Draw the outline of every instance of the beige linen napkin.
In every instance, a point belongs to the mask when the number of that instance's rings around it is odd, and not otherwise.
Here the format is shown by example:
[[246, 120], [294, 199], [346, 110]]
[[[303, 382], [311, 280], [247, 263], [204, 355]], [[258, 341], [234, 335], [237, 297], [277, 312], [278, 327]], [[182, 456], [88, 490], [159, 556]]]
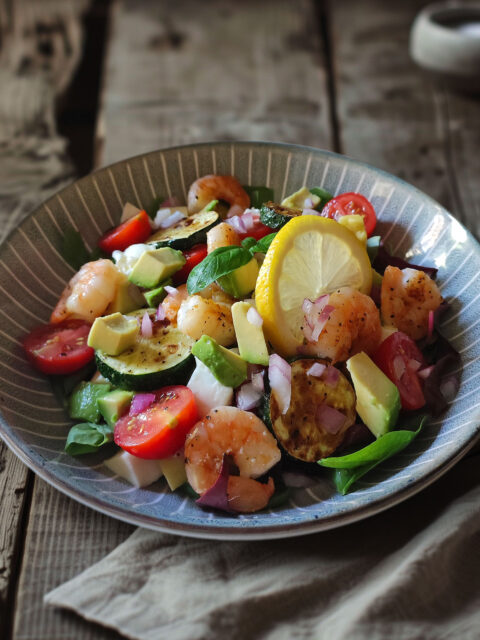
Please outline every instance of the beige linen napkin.
[[391, 510], [350, 526], [305, 537], [263, 542], [221, 542], [189, 539], [140, 529], [105, 558], [73, 579], [45, 595], [46, 603], [71, 609], [87, 619], [115, 629], [128, 638], [143, 640], [291, 640], [384, 640], [478, 640], [480, 636], [480, 458], [478, 454], [461, 462], [435, 485]]

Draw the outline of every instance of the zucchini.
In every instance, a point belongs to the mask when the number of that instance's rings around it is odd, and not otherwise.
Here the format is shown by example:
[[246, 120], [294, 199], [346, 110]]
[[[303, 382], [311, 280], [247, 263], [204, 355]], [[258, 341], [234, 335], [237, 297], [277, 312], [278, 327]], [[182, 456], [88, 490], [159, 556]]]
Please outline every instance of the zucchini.
[[[315, 362], [331, 366], [327, 361], [316, 359], [306, 358], [294, 361], [291, 365], [292, 378], [291, 383], [292, 392], [290, 405], [285, 415], [281, 413], [274, 393], [270, 393], [263, 411], [265, 422], [270, 427], [278, 442], [290, 457], [297, 461], [312, 463], [329, 456], [340, 446], [349, 427], [354, 424], [356, 415], [355, 406], [356, 397], [352, 386], [344, 375], [340, 372], [337, 382], [333, 384], [326, 382], [321, 378], [306, 374]], [[317, 418], [318, 407], [324, 403], [345, 415], [345, 423], [335, 435], [322, 428]]]
[[193, 371], [195, 363], [191, 350], [195, 340], [184, 334], [176, 328], [157, 323], [153, 324], [153, 335], [149, 338], [139, 335], [134, 345], [117, 356], [110, 356], [99, 350], [95, 354], [97, 367], [101, 374], [115, 386], [124, 389], [137, 391], [142, 390], [146, 391], [156, 389], [166, 385], [181, 384], [187, 383]]
[[279, 229], [282, 227], [293, 218], [302, 215], [302, 210], [283, 206], [270, 201], [263, 204], [260, 209], [260, 221], [267, 226], [275, 230]]
[[172, 227], [165, 229], [161, 229], [149, 238], [147, 243], [155, 245], [155, 248], [168, 247], [179, 250], [186, 250], [197, 244], [201, 244], [206, 243], [206, 233], [220, 221], [220, 215], [215, 211], [203, 211], [192, 216], [185, 218]]

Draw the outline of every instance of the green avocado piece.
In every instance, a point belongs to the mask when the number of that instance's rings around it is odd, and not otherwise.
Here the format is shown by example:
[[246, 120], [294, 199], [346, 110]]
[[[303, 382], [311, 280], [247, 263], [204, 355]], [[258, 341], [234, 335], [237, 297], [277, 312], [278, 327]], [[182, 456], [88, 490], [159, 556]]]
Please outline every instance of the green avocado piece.
[[138, 287], [132, 283], [125, 277], [125, 280], [119, 285], [114, 299], [108, 308], [108, 313], [113, 313], [118, 312], [122, 314], [125, 314], [137, 309], [144, 305], [144, 300], [143, 295]]
[[252, 324], [247, 317], [249, 309], [253, 308], [248, 302], [240, 301], [233, 304], [231, 308], [232, 315], [240, 356], [249, 363], [260, 364], [266, 366], [269, 364], [269, 355], [262, 327]]
[[254, 290], [259, 271], [258, 262], [253, 256], [252, 258], [248, 263], [217, 279], [217, 282], [224, 291], [236, 298], [243, 298]]
[[71, 418], [84, 420], [88, 422], [97, 423], [101, 421], [101, 414], [98, 405], [98, 400], [109, 392], [111, 388], [111, 384], [100, 383], [96, 383], [81, 381], [74, 390], [69, 400], [69, 413]]
[[356, 410], [360, 417], [373, 434], [377, 438], [393, 429], [397, 420], [401, 405], [399, 392], [397, 388], [369, 357], [366, 353], [360, 352], [346, 361], [347, 368], [350, 373], [356, 394]]
[[284, 199], [281, 203], [282, 206], [297, 209], [305, 209], [305, 200], [310, 199], [311, 203], [308, 208], [316, 208], [320, 201], [321, 200], [319, 196], [313, 193], [305, 186], [300, 189]]
[[109, 315], [96, 318], [90, 330], [87, 343], [91, 347], [112, 356], [116, 356], [132, 346], [135, 342], [139, 331], [139, 326], [136, 318], [125, 316], [118, 312]]
[[160, 286], [150, 290], [143, 293], [143, 295], [149, 307], [156, 308], [163, 300], [166, 297], [167, 293], [165, 290], [165, 286], [171, 285], [172, 283], [171, 277], [166, 280]]
[[126, 413], [131, 403], [133, 396], [133, 392], [120, 389], [114, 389], [98, 399], [98, 407], [100, 412], [108, 425], [113, 427], [120, 417]]
[[176, 250], [169, 247], [162, 247], [162, 248], [145, 251], [136, 262], [129, 276], [129, 280], [138, 286], [150, 289], [156, 287], [178, 270], [185, 264], [186, 260], [181, 251]]
[[195, 344], [192, 349], [192, 354], [200, 360], [207, 366], [218, 381], [225, 386], [233, 388], [238, 386], [247, 379], [247, 363], [240, 356], [220, 345], [213, 339], [204, 334]]

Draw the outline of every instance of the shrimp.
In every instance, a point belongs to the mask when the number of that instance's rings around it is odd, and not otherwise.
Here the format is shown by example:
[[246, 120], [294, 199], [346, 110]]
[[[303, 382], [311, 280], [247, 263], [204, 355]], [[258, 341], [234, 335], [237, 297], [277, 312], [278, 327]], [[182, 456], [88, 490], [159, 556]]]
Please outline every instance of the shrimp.
[[322, 330], [317, 341], [313, 343], [308, 343], [305, 347], [305, 354], [329, 358], [334, 362], [343, 361], [361, 351], [371, 354], [376, 348], [380, 342], [381, 334], [381, 327], [379, 311], [372, 299], [368, 296], [348, 287], [342, 287], [329, 296], [328, 304], [334, 308]]
[[250, 198], [237, 179], [232, 176], [224, 176], [211, 174], [198, 178], [190, 187], [188, 194], [188, 210], [189, 214], [197, 213], [203, 209], [207, 204], [216, 199], [226, 201], [230, 206], [227, 216], [240, 215], [244, 210], [250, 206]]
[[396, 327], [414, 340], [419, 340], [427, 335], [428, 329], [429, 312], [437, 309], [442, 302], [442, 297], [436, 283], [425, 273], [419, 270], [408, 268], [401, 270], [397, 267], [389, 266], [385, 270], [381, 291], [381, 313], [383, 322]]
[[177, 316], [177, 326], [179, 330], [197, 340], [204, 334], [205, 334], [216, 340], [219, 344], [226, 347], [235, 343], [235, 333], [230, 305], [222, 302], [216, 302], [211, 299], [206, 299], [198, 295], [193, 295], [184, 300], [181, 304]]
[[68, 318], [79, 318], [91, 322], [104, 313], [109, 305], [115, 298], [118, 288], [122, 281], [126, 281], [126, 276], [120, 272], [109, 259], [101, 259], [84, 264], [68, 283], [51, 315], [50, 322], [58, 323]]
[[274, 481], [270, 478], [268, 484], [263, 484], [255, 480], [280, 461], [281, 454], [275, 439], [261, 420], [252, 413], [241, 410], [235, 407], [217, 407], [195, 425], [188, 435], [185, 444], [185, 458], [187, 479], [195, 491], [202, 494], [214, 485], [221, 471], [224, 455], [230, 455], [238, 468], [239, 476], [229, 476], [227, 492], [229, 505], [236, 511], [252, 512], [265, 507], [274, 490]]
[[177, 317], [178, 311], [183, 301], [188, 298], [186, 283], [178, 287], [174, 292], [168, 293], [164, 300], [162, 301], [162, 305], [165, 311], [165, 316], [171, 323], [175, 323], [177, 321]]
[[224, 222], [217, 225], [207, 232], [207, 250], [209, 254], [219, 247], [236, 245], [240, 245], [240, 240], [235, 228]]
[[235, 302], [235, 298], [234, 298], [229, 294], [224, 291], [215, 281], [197, 294], [201, 296], [206, 299], [210, 299], [216, 302], [220, 302], [226, 304], [230, 306]]

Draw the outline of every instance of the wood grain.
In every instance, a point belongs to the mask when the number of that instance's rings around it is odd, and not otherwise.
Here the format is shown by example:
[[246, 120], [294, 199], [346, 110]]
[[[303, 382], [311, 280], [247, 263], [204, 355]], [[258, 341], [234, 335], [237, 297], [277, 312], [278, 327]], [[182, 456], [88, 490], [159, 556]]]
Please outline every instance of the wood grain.
[[313, 3], [307, 0], [292, 3], [285, 0], [266, 0], [260, 5], [254, 0], [236, 3], [213, 0], [207, 3], [185, 0], [170, 2], [119, 0], [116, 5], [111, 28], [112, 39], [106, 66], [103, 106], [99, 119], [99, 137], [104, 143], [98, 162], [103, 165], [136, 154], [158, 148], [198, 141], [240, 139], [285, 141], [330, 148], [332, 140], [325, 67], [318, 22]]

